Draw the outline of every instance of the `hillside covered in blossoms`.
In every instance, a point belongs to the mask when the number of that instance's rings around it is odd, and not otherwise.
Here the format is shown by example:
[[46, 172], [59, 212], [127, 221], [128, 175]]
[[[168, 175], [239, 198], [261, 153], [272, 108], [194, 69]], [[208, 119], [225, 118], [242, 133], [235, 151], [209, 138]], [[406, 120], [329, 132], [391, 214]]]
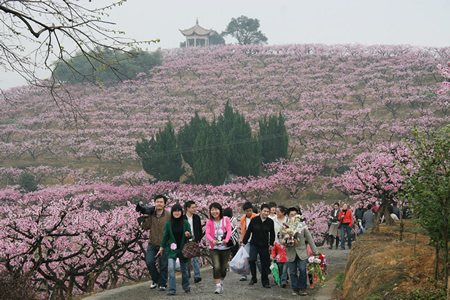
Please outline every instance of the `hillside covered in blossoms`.
[[221, 114], [227, 100], [237, 110], [245, 115], [256, 132], [258, 120], [265, 116], [282, 113], [285, 119], [290, 141], [289, 148], [290, 157], [321, 165], [327, 175], [335, 175], [349, 167], [357, 154], [371, 150], [384, 143], [394, 143], [409, 137], [414, 126], [427, 130], [441, 127], [449, 122], [449, 94], [437, 95], [442, 79], [436, 66], [450, 56], [450, 48], [417, 48], [409, 46], [324, 45], [312, 44], [307, 45], [257, 46], [230, 46], [164, 50], [163, 55], [163, 66], [154, 68], [152, 77], [137, 75], [138, 79], [100, 88], [94, 86], [80, 85], [68, 87], [68, 95], [62, 90], [56, 92], [59, 106], [55, 104], [54, 98], [44, 90], [24, 87], [11, 89], [1, 97], [2, 108], [0, 115], [0, 163], [5, 166], [75, 166], [91, 166], [109, 162], [105, 175], [116, 176], [128, 169], [132, 171], [139, 170], [140, 163], [135, 151], [135, 143], [143, 138], [149, 139], [170, 120], [177, 130], [194, 115], [195, 111], [210, 120]]

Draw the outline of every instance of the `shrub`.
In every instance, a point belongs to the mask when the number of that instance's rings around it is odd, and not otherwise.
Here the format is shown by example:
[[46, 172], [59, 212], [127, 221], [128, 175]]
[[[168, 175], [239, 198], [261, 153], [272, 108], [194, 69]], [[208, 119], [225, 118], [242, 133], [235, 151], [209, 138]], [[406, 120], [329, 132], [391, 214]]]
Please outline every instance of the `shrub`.
[[6, 273], [0, 273], [0, 300], [34, 300], [38, 299], [31, 287], [29, 277], [16, 277]]

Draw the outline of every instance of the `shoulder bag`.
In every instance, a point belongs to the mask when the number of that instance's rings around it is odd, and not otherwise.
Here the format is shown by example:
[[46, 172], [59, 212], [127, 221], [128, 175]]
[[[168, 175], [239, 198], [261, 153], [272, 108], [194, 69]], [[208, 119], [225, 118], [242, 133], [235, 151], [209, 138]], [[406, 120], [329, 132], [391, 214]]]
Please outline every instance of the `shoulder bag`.
[[181, 251], [182, 256], [186, 258], [189, 258], [196, 257], [200, 256], [201, 249], [198, 243], [194, 241], [188, 241], [183, 247]]
[[[239, 237], [239, 233], [237, 232], [237, 228], [233, 228], [233, 226], [230, 227], [232, 227], [232, 231], [230, 239], [226, 244], [224, 242], [224, 246], [229, 247], [231, 247], [230, 248], [235, 246], [238, 245]], [[226, 228], [226, 220], [224, 216], [223, 220], [224, 224], [224, 228]], [[225, 231], [224, 235], [224, 239], [225, 238], [227, 234]]]

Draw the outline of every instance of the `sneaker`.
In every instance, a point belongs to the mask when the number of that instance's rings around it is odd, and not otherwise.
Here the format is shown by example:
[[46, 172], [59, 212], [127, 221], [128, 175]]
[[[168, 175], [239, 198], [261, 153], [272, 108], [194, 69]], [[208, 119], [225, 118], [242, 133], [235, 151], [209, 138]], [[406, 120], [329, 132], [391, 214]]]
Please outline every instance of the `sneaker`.
[[292, 294], [294, 296], [298, 296], [299, 294], [299, 292], [297, 291], [293, 291]]
[[202, 279], [203, 278], [199, 277], [194, 279], [194, 283], [197, 283], [201, 281]]
[[223, 289], [219, 286], [220, 287], [216, 287], [214, 294], [221, 294], [222, 290]]
[[159, 290], [161, 291], [165, 291], [166, 289], [167, 288], [163, 286], [159, 286]]
[[281, 286], [282, 288], [286, 288], [287, 284], [286, 283], [282, 283]]
[[158, 286], [157, 285], [156, 283], [152, 283], [150, 286], [150, 289], [154, 289]]
[[185, 293], [190, 293], [190, 289], [186, 290], [185, 289]]
[[308, 295], [307, 291], [305, 290], [307, 289], [302, 289], [301, 291], [300, 289], [299, 295], [304, 296]]
[[173, 293], [167, 293], [168, 296], [175, 296], [177, 294]]
[[246, 277], [242, 277], [241, 276], [240, 281], [246, 281], [248, 279]]
[[310, 289], [314, 289], [314, 285], [312, 284], [310, 284]]

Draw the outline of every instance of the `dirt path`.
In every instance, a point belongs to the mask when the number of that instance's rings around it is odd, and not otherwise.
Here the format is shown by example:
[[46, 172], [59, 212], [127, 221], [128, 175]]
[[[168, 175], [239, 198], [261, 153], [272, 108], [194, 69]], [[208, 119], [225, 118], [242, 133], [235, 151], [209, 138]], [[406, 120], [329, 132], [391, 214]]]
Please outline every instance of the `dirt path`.
[[[236, 300], [243, 299], [278, 299], [295, 298], [300, 296], [292, 296], [292, 290], [289, 286], [285, 288], [278, 287], [271, 277], [271, 289], [263, 288], [258, 277], [258, 283], [253, 286], [249, 286], [247, 281], [243, 282], [239, 281], [240, 275], [234, 273], [228, 272], [224, 283], [224, 293], [219, 295], [213, 294], [215, 287], [212, 275], [212, 269], [208, 266], [201, 269], [202, 282], [194, 284], [191, 277], [191, 293], [185, 294], [181, 287], [181, 278], [177, 278], [177, 297], [182, 297], [183, 299], [232, 299]], [[327, 246], [319, 247], [320, 251], [325, 253], [328, 260], [329, 272], [332, 279], [325, 282], [327, 286], [323, 287], [315, 286], [315, 290], [308, 289], [308, 296], [300, 297], [303, 299], [310, 299], [325, 300], [334, 299], [332, 295], [335, 287], [335, 283], [333, 279], [336, 274], [344, 270], [345, 265], [349, 250], [329, 250]], [[152, 299], [156, 297], [159, 299], [173, 299], [174, 297], [167, 296], [167, 292], [163, 292], [149, 289], [150, 282], [142, 283], [106, 291], [82, 299], [85, 300], [120, 300], [124, 299], [143, 300]]]

